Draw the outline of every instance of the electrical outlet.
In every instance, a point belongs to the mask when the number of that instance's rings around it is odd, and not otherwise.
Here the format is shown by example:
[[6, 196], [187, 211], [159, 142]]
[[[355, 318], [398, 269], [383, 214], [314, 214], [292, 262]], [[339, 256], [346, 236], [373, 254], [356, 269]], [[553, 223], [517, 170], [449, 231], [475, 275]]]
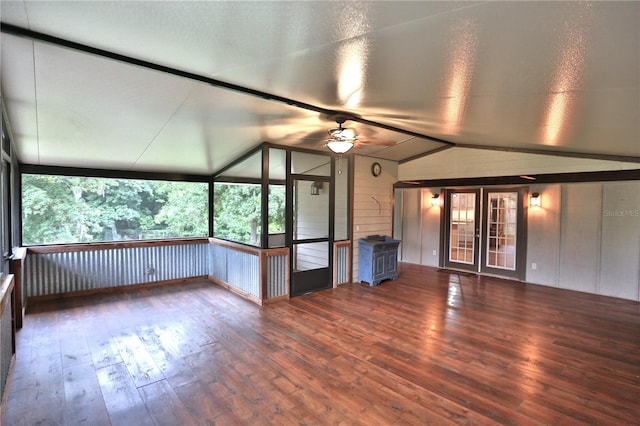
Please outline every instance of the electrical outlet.
[[437, 256], [437, 250], [435, 249], [432, 250], [432, 255], [435, 256]]
[[531, 269], [534, 270], [538, 269], [537, 268], [537, 263], [533, 262], [531, 265]]

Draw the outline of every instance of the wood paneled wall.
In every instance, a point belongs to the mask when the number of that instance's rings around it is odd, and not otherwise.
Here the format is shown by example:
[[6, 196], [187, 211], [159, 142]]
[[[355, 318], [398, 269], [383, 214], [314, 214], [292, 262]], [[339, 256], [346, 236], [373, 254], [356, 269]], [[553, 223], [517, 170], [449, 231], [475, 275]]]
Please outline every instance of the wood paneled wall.
[[[392, 227], [393, 219], [394, 195], [393, 186], [397, 179], [397, 163], [366, 157], [357, 156], [355, 159], [353, 213], [353, 281], [358, 283], [358, 256], [359, 252], [358, 239], [371, 235], [382, 235], [393, 236], [393, 231]], [[382, 167], [382, 173], [375, 178], [371, 172], [371, 167], [374, 162], [380, 163]]]

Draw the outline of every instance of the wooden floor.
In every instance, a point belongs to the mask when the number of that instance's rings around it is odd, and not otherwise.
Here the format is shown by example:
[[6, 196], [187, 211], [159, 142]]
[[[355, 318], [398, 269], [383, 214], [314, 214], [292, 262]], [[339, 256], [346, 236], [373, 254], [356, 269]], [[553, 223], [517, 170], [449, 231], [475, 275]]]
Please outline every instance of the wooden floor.
[[372, 287], [352, 283], [260, 308], [209, 282], [141, 289], [123, 293], [53, 301], [32, 306], [18, 337], [18, 352], [2, 414], [2, 425], [63, 425], [315, 424], [410, 425], [462, 423], [483, 424], [638, 424], [640, 420], [640, 303], [470, 275], [452, 274], [425, 267], [400, 264], [400, 279]]

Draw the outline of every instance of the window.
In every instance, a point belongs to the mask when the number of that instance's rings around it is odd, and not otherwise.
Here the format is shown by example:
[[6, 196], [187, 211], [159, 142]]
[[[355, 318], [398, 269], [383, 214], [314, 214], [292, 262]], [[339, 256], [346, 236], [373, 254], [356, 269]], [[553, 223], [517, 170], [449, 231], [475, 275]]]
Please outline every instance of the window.
[[22, 174], [23, 245], [28, 245], [97, 242], [185, 237], [199, 237], [208, 235], [208, 184], [199, 182], [182, 182], [86, 177]]
[[286, 243], [285, 238], [285, 228], [286, 224], [285, 219], [285, 201], [286, 193], [284, 185], [269, 185], [269, 198], [268, 202], [269, 216], [269, 241], [268, 239], [269, 248], [284, 247]]
[[214, 237], [260, 247], [261, 225], [261, 184], [214, 182]]

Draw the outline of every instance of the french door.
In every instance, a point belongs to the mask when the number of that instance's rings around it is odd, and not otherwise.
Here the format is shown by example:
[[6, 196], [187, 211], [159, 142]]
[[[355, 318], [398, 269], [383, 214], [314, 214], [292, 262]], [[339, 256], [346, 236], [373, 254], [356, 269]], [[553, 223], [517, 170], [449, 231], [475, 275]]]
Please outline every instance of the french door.
[[479, 263], [480, 229], [480, 189], [471, 190], [448, 190], [445, 206], [446, 242], [446, 248], [445, 267], [467, 270], [477, 272]]
[[444, 217], [445, 232], [444, 249], [444, 266], [448, 268], [459, 269], [520, 279], [524, 279], [526, 256], [526, 209], [524, 203], [527, 198], [526, 188], [477, 188], [473, 189], [447, 190]]

